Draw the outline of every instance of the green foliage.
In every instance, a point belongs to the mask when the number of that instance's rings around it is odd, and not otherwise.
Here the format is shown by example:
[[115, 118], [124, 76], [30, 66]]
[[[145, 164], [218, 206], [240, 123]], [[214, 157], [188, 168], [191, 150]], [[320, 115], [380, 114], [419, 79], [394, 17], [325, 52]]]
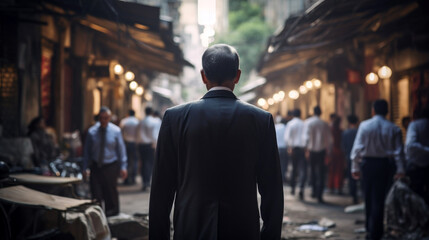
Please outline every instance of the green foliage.
[[261, 54], [265, 47], [266, 42], [268, 38], [274, 30], [265, 23], [263, 15], [263, 10], [259, 5], [250, 3], [244, 0], [238, 1], [230, 1], [229, 24], [229, 32], [221, 36], [217, 36], [214, 43], [225, 43], [234, 47], [238, 50], [240, 57], [240, 67], [242, 71], [242, 77], [238, 89], [246, 82], [252, 69], [255, 68]]

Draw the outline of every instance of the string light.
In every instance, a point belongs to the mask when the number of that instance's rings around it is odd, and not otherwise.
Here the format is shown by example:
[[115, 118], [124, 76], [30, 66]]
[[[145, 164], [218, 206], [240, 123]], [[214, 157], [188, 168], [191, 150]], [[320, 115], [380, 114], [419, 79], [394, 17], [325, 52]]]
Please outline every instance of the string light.
[[369, 84], [377, 84], [379, 79], [377, 75], [375, 73], [371, 72], [372, 73], [367, 74], [365, 79], [368, 85]]

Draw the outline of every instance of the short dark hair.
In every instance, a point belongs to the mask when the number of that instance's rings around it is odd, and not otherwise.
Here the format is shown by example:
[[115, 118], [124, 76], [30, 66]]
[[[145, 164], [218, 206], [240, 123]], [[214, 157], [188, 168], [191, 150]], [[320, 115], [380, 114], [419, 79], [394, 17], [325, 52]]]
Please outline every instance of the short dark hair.
[[145, 108], [145, 112], [146, 116], [150, 115], [154, 112], [153, 111], [152, 107], [149, 106]]
[[131, 116], [135, 116], [135, 111], [131, 109], [128, 111], [129, 116], [130, 115]]
[[347, 116], [347, 120], [349, 124], [357, 124], [358, 122], [358, 117], [356, 115], [352, 114]]
[[239, 67], [239, 56], [235, 48], [225, 44], [217, 44], [208, 48], [204, 53], [202, 57], [202, 64], [204, 73], [207, 78], [210, 82], [214, 82], [220, 84], [228, 80], [234, 79], [237, 75]]
[[321, 111], [320, 107], [319, 106], [315, 106], [313, 109], [314, 114], [318, 116], [320, 116], [322, 112]]
[[378, 99], [373, 103], [373, 107], [375, 114], [379, 115], [386, 116], [388, 112], [388, 104], [386, 100], [382, 99]]
[[297, 108], [298, 109], [294, 109], [292, 113], [293, 116], [296, 117], [300, 117], [301, 115], [301, 110]]

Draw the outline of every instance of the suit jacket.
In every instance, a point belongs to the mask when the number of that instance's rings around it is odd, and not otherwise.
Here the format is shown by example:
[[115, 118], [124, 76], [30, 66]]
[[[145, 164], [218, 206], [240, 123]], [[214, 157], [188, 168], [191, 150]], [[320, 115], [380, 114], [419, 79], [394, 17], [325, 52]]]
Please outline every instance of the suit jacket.
[[[168, 109], [165, 113], [159, 135], [151, 189], [149, 216], [149, 236], [151, 240], [170, 240], [170, 213], [174, 198], [174, 240], [213, 239], [280, 239], [283, 213], [283, 191], [274, 124], [271, 114], [258, 108], [238, 100], [231, 91], [217, 90], [208, 92], [201, 100]], [[257, 190], [260, 194], [260, 214], [258, 209]], [[260, 229], [260, 215], [263, 223]]]

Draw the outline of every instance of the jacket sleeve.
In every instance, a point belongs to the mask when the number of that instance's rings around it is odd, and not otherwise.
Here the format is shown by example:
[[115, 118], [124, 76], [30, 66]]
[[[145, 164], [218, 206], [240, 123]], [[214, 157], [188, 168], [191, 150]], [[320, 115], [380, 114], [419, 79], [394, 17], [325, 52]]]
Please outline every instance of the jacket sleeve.
[[159, 135], [154, 164], [151, 189], [149, 211], [149, 239], [156, 240], [170, 240], [170, 213], [176, 191], [177, 183], [177, 156], [174, 148], [169, 116], [168, 111], [167, 111], [164, 116], [160, 130]]
[[258, 189], [261, 196], [261, 201], [260, 205], [261, 217], [263, 221], [263, 225], [261, 231], [261, 240], [275, 239], [279, 240], [281, 236], [281, 232], [283, 215], [284, 200], [283, 195], [283, 189], [281, 176], [279, 156], [277, 147], [275, 131], [273, 120], [270, 114], [269, 118], [267, 128], [263, 138], [261, 153], [258, 165], [258, 174], [257, 178], [258, 184]]

